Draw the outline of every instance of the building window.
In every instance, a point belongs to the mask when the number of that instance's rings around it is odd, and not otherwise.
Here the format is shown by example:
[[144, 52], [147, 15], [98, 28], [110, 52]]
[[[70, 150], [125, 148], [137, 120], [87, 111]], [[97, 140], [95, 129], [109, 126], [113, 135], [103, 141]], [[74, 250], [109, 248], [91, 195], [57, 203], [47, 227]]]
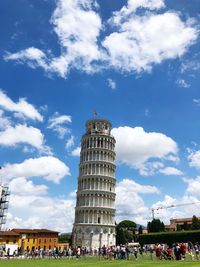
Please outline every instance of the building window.
[[35, 243], [35, 239], [33, 239], [33, 243]]
[[39, 239], [39, 243], [41, 243], [41, 239]]

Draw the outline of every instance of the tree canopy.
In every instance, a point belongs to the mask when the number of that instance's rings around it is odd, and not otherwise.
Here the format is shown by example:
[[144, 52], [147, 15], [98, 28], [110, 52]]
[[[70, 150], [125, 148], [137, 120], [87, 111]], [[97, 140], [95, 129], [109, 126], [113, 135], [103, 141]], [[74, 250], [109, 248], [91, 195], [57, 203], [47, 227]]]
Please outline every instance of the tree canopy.
[[130, 230], [134, 230], [135, 231], [137, 226], [135, 222], [128, 220], [125, 220], [121, 221], [118, 225], [119, 227], [125, 229]]
[[135, 232], [137, 226], [135, 222], [128, 220], [123, 220], [125, 221], [121, 221], [118, 225], [117, 223], [116, 230], [116, 241], [118, 245], [121, 244], [125, 244], [134, 240]]
[[150, 222], [148, 222], [147, 226], [148, 232], [152, 233], [157, 232], [163, 232], [165, 230], [165, 226], [163, 222], [160, 221], [160, 219], [154, 219]]
[[191, 227], [192, 230], [199, 230], [200, 228], [200, 220], [194, 215], [193, 215]]

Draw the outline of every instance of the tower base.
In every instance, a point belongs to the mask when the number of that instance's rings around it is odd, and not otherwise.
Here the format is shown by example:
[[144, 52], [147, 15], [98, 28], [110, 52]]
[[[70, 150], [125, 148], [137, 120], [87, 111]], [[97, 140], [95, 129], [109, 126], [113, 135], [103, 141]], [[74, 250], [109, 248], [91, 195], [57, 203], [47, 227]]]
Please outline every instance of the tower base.
[[115, 226], [101, 225], [89, 225], [91, 224], [86, 225], [76, 224], [73, 228], [72, 239], [74, 248], [77, 247], [86, 248], [89, 252], [93, 252], [97, 251], [104, 246], [108, 247], [117, 245], [116, 244], [116, 239]]

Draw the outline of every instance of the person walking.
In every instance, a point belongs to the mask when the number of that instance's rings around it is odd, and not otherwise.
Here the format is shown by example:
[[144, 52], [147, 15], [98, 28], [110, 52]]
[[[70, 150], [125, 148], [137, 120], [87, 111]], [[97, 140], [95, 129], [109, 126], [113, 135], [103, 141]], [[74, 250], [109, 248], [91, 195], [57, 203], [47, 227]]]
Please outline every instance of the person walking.
[[134, 246], [134, 254], [136, 261], [138, 257], [138, 247], [136, 246]]

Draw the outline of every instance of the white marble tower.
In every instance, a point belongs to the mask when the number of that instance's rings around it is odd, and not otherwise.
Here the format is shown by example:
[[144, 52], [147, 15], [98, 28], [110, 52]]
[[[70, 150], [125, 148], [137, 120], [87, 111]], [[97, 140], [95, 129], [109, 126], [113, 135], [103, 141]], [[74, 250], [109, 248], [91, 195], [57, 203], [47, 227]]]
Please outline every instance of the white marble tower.
[[77, 198], [75, 213], [75, 220], [73, 228], [73, 246], [85, 247], [90, 251], [103, 246], [110, 246], [115, 245], [116, 238], [115, 237], [115, 163], [114, 165], [115, 158], [115, 154], [114, 150], [115, 146], [115, 139], [110, 133], [112, 125], [109, 121], [102, 119], [94, 119], [86, 122], [86, 133], [82, 136], [81, 148], [78, 183]]

